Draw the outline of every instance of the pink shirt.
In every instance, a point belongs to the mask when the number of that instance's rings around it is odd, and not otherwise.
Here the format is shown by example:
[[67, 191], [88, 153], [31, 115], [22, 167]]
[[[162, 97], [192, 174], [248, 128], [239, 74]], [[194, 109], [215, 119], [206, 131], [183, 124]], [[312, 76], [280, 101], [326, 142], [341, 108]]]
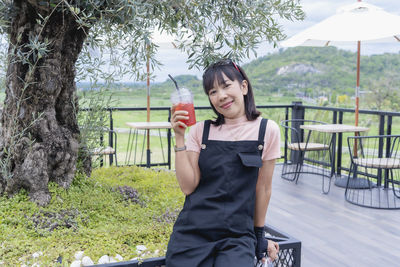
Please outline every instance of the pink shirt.
[[[225, 124], [219, 125], [221, 126], [210, 125], [209, 140], [233, 141], [252, 140], [258, 140], [259, 129], [262, 117], [258, 117], [255, 121], [248, 121], [245, 115], [236, 119], [225, 119]], [[264, 147], [262, 157], [262, 161], [280, 158], [280, 133], [279, 126], [272, 120], [268, 120], [264, 141]], [[204, 124], [204, 120], [193, 125], [189, 131], [189, 135], [186, 141], [186, 146], [188, 151], [192, 151], [200, 153]]]

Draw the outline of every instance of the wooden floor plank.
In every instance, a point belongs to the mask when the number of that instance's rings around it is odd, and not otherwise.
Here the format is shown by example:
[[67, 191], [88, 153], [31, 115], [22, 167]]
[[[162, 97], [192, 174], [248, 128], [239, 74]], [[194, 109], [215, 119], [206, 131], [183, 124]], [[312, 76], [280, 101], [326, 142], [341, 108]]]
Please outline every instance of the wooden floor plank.
[[292, 236], [302, 242], [302, 266], [308, 267], [313, 266], [349, 266], [353, 267], [386, 266], [400, 266], [400, 210], [380, 210], [360, 207], [349, 203], [344, 199], [344, 189], [335, 186], [332, 181], [331, 192], [327, 195], [321, 194], [321, 177], [310, 175], [301, 176], [297, 184], [283, 179], [280, 176], [282, 165], [277, 165], [274, 172], [272, 196], [266, 219], [267, 223]]

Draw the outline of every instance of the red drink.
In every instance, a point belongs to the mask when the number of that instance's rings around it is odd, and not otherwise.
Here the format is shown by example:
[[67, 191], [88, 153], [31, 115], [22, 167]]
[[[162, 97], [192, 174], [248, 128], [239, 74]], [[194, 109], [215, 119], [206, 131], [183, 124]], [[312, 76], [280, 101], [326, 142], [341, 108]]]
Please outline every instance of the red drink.
[[193, 96], [189, 89], [184, 88], [180, 88], [172, 93], [171, 96], [171, 101], [173, 105], [175, 105], [175, 111], [184, 110], [188, 112], [187, 116], [190, 118], [187, 120], [179, 120], [188, 126], [193, 126], [196, 122], [195, 113], [193, 101]]
[[180, 120], [188, 126], [191, 126], [195, 124], [196, 122], [195, 112], [194, 108], [194, 104], [192, 103], [178, 103], [175, 108], [175, 110], [184, 110], [188, 112], [189, 119], [187, 120]]

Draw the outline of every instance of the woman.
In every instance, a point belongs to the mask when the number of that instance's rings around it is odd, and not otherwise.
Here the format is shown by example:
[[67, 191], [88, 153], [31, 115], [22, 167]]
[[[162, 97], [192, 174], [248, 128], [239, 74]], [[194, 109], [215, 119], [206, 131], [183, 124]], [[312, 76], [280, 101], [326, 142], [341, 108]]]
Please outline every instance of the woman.
[[191, 128], [186, 145], [184, 138], [186, 126], [182, 121], [188, 119], [186, 111], [176, 111], [172, 108], [171, 123], [175, 133], [176, 145], [176, 176], [181, 189], [186, 196], [184, 206], [176, 221], [168, 246], [166, 257], [166, 267], [254, 267], [254, 256], [265, 261], [263, 254], [268, 249], [268, 256], [274, 261], [280, 248], [276, 242], [266, 240], [263, 234], [266, 213], [271, 194], [272, 177], [276, 159], [280, 157], [280, 139], [279, 128], [275, 122], [261, 118], [260, 113], [256, 109], [251, 84], [243, 69], [230, 60], [222, 60], [208, 67], [203, 75], [203, 88], [217, 117], [215, 121], [200, 122]]

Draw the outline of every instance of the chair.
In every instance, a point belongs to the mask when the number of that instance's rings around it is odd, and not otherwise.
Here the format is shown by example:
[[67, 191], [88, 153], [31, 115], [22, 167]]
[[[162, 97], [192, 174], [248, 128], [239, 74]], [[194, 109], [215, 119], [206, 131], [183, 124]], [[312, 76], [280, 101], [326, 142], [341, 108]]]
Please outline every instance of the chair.
[[[400, 169], [400, 135], [381, 135], [377, 136], [353, 136], [347, 138], [351, 162], [345, 193], [345, 199], [350, 203], [365, 207], [380, 209], [400, 209], [400, 179], [399, 175]], [[367, 182], [367, 186], [354, 186], [355, 182], [359, 181], [364, 178]], [[353, 184], [353, 186], [348, 185]]]
[[[88, 148], [90, 154], [95, 156], [99, 156], [101, 157], [109, 155], [109, 164], [112, 165], [113, 163], [113, 158], [115, 161], [115, 165], [118, 166], [117, 155], [117, 135], [115, 131], [110, 129], [106, 127], [89, 127], [81, 126], [81, 136], [86, 140], [86, 144]], [[104, 135], [108, 135], [108, 145], [104, 145]], [[103, 166], [103, 158], [100, 158], [100, 166]]]
[[[295, 119], [291, 120], [283, 120], [280, 124], [284, 130], [285, 142], [284, 160], [281, 177], [284, 179], [297, 182], [301, 174], [313, 174], [322, 176], [322, 192], [325, 194], [329, 193], [331, 181], [331, 172], [332, 156], [331, 151], [332, 141], [332, 135], [328, 133], [301, 129], [302, 125], [322, 125], [327, 123], [318, 121], [299, 119]], [[329, 179], [328, 188], [326, 189], [325, 182], [325, 178]]]

